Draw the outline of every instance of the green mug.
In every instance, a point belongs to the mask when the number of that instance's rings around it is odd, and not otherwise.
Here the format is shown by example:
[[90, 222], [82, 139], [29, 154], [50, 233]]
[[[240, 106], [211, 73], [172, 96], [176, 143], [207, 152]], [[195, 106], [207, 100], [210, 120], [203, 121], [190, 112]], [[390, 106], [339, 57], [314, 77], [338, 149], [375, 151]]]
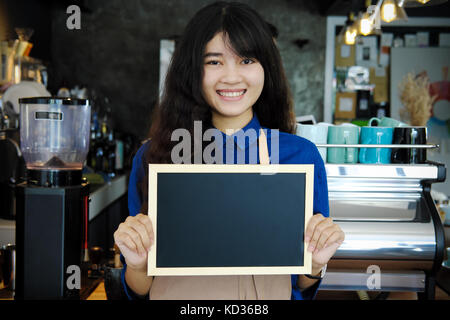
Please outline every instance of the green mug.
[[373, 121], [376, 122], [378, 127], [404, 127], [409, 125], [407, 124], [395, 119], [387, 117], [379, 118], [374, 117], [370, 119], [368, 123], [368, 126], [373, 126]]
[[[359, 133], [360, 129], [357, 125], [348, 124], [346, 125], [330, 126], [328, 129], [328, 133], [327, 144], [359, 144]], [[358, 163], [358, 148], [330, 147], [329, 146], [327, 153], [327, 162], [340, 164], [347, 163]]]

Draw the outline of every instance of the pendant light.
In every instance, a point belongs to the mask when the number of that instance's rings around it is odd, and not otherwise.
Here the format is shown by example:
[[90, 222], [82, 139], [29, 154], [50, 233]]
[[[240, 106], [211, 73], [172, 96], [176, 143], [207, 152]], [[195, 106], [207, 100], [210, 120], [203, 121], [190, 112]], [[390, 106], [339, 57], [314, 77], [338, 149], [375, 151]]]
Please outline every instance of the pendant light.
[[373, 22], [369, 14], [370, 13], [365, 12], [361, 17], [360, 21], [359, 22], [359, 32], [364, 36], [365, 36], [369, 35], [372, 31], [373, 26]]
[[354, 21], [354, 13], [350, 12], [347, 22], [347, 26], [345, 27], [344, 42], [347, 45], [354, 45], [356, 41], [356, 39], [358, 32], [357, 27]]
[[381, 9], [381, 16], [382, 20], [388, 23], [394, 21], [397, 17], [397, 8], [396, 4], [394, 0], [384, 0]]

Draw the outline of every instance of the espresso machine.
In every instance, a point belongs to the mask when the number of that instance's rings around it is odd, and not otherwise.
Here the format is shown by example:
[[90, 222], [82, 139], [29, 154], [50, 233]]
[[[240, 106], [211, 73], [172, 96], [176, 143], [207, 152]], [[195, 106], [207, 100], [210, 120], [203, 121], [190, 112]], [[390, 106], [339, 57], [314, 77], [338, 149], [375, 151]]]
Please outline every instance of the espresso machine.
[[26, 163], [26, 181], [16, 186], [16, 290], [15, 299], [80, 299], [81, 266], [87, 241], [89, 186], [82, 178], [82, 167], [88, 152], [89, 142], [90, 108], [89, 101], [84, 99], [44, 97], [20, 98], [20, 132], [21, 150]]
[[328, 264], [328, 269], [320, 289], [327, 290], [370, 291], [387, 292], [397, 291], [417, 293], [419, 299], [434, 299], [437, 274], [442, 264], [445, 248], [444, 228], [430, 193], [432, 184], [444, 182], [446, 178], [446, 167], [440, 163], [428, 161], [424, 164], [326, 164], [330, 206], [330, 217], [341, 227], [345, 234], [345, 240]]

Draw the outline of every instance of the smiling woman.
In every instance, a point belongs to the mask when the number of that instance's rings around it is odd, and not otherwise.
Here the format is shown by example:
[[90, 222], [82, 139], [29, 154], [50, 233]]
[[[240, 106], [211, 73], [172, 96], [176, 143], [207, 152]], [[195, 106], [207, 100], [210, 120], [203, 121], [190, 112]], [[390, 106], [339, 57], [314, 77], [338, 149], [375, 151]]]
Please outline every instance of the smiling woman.
[[[164, 92], [153, 121], [149, 141], [142, 146], [134, 158], [128, 191], [130, 216], [122, 223], [114, 234], [114, 238], [123, 255], [124, 268], [122, 278], [125, 290], [130, 298], [143, 296], [152, 299], [309, 299], [314, 297], [328, 262], [344, 239], [343, 231], [329, 217], [328, 194], [325, 169], [321, 156], [313, 143], [294, 134], [295, 120], [291, 98], [280, 56], [268, 24], [258, 13], [247, 5], [235, 2], [217, 2], [204, 7], [190, 20], [177, 46], [167, 73]], [[223, 157], [216, 157], [215, 163], [238, 164], [314, 164], [314, 178], [313, 217], [308, 221], [304, 239], [312, 256], [311, 275], [272, 274], [268, 275], [249, 275], [147, 276], [148, 253], [154, 243], [153, 225], [148, 215], [148, 190], [157, 186], [148, 186], [148, 164], [153, 163], [175, 163], [172, 154], [179, 142], [173, 134], [178, 132], [192, 139], [188, 149], [180, 158], [186, 163], [196, 163], [208, 151], [209, 143], [203, 144], [202, 138], [211, 131], [216, 133], [207, 136], [213, 137]], [[239, 194], [234, 190], [226, 190], [234, 193], [232, 199], [236, 213], [247, 216], [260, 213], [256, 207], [244, 209], [240, 199], [247, 196], [244, 191]], [[234, 234], [229, 234], [221, 240], [233, 250], [238, 249], [230, 240]], [[274, 197], [273, 202], [280, 212], [285, 212], [282, 201]], [[200, 124], [205, 133], [196, 132], [196, 124]], [[185, 238], [192, 236], [192, 230], [186, 230]], [[182, 201], [180, 196], [174, 196], [174, 201]], [[184, 212], [186, 219], [192, 219], [188, 212]], [[208, 202], [204, 201], [198, 205], [206, 206]], [[205, 199], [206, 195], [199, 195], [199, 199]], [[224, 196], [221, 192], [213, 197]], [[216, 213], [212, 206], [211, 214]]]

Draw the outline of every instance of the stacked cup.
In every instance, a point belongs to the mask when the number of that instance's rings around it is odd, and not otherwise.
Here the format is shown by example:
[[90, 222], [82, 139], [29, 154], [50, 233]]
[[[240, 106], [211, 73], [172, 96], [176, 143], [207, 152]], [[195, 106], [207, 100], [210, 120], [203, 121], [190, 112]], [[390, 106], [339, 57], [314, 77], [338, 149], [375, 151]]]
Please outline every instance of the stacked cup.
[[[368, 125], [370, 126], [362, 127], [361, 130], [360, 144], [379, 144], [389, 145], [393, 144], [394, 128], [407, 126], [406, 124], [395, 119], [387, 117], [382, 118], [370, 118]], [[361, 163], [380, 164], [384, 164], [391, 163], [391, 158], [392, 148], [360, 148], [359, 155], [360, 161]], [[376, 122], [378, 126], [371, 126]]]
[[[412, 127], [402, 122], [392, 118], [386, 117], [380, 118], [371, 118], [368, 123], [368, 126], [360, 127], [351, 123], [345, 123], [338, 125], [334, 125], [322, 122], [318, 124], [297, 124], [297, 135], [301, 136], [316, 144], [334, 144], [345, 145], [370, 144], [381, 145], [404, 144], [426, 144], [426, 127]], [[356, 163], [371, 164], [408, 163], [424, 163], [426, 160], [426, 150], [418, 148], [360, 148], [350, 147], [346, 148], [340, 147], [319, 147], [318, 149], [324, 162], [336, 164]]]
[[[322, 122], [317, 124], [302, 124], [298, 123], [296, 131], [297, 135], [305, 138], [309, 140], [315, 144], [327, 144], [328, 127], [332, 125], [330, 124]], [[326, 162], [327, 156], [327, 148], [323, 147], [319, 147], [318, 149], [321, 156], [324, 162]]]
[[378, 127], [404, 127], [408, 126], [407, 124], [392, 118], [386, 117], [381, 118], [381, 119], [374, 117], [368, 121], [369, 126], [373, 126], [373, 123], [376, 122]]
[[[342, 123], [344, 124], [331, 126], [328, 129], [328, 144], [349, 144], [351, 145], [358, 144], [360, 131], [360, 127], [356, 125], [349, 123]], [[358, 155], [357, 148], [328, 147], [327, 162], [330, 163], [358, 163]]]
[[[389, 127], [375, 127], [367, 126], [361, 128], [360, 144], [392, 144], [393, 138], [393, 128]], [[383, 164], [390, 163], [391, 152], [391, 148], [360, 148], [359, 157], [360, 163]]]
[[[412, 145], [419, 144], [426, 144], [427, 138], [427, 132], [426, 127], [412, 127], [400, 127], [394, 128], [393, 139], [393, 144], [408, 144]], [[426, 149], [412, 148], [393, 148], [391, 158], [392, 163], [403, 163], [407, 164], [416, 163], [426, 163]]]

